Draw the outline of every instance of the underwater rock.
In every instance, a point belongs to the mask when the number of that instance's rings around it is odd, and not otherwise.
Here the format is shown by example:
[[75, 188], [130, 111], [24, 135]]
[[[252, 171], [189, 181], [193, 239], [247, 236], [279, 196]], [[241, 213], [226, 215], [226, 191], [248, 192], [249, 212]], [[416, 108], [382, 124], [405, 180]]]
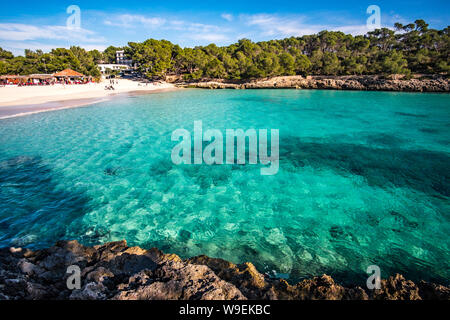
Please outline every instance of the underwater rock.
[[[27, 249], [13, 248], [0, 248], [0, 300], [39, 300], [43, 299], [106, 300], [167, 299], [220, 300], [244, 300], [248, 299], [283, 300], [419, 300], [450, 300], [450, 287], [422, 281], [418, 284], [405, 279], [401, 274], [381, 281], [381, 289], [372, 291], [357, 287], [345, 287], [335, 282], [333, 278], [327, 275], [304, 280], [297, 284], [290, 284], [282, 279], [275, 279], [260, 273], [251, 262], [237, 265], [230, 262], [205, 256], [200, 256], [185, 260], [173, 254], [166, 254], [155, 248], [147, 250], [137, 247], [128, 247], [126, 241], [114, 242], [87, 248], [76, 241], [61, 241], [49, 249], [33, 251]], [[69, 290], [65, 282], [68, 278], [67, 269], [71, 265], [78, 265], [81, 270], [81, 289]]]
[[120, 167], [109, 167], [104, 170], [104, 174], [110, 176], [115, 176], [117, 175], [119, 170], [120, 170]]

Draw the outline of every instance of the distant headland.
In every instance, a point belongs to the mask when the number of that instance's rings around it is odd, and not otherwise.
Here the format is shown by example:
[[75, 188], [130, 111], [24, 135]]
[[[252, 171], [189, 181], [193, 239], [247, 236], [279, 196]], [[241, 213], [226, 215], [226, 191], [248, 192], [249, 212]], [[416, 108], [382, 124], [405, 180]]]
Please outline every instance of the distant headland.
[[[99, 79], [102, 74], [106, 76], [127, 75], [131, 77], [159, 80], [176, 77], [188, 82], [204, 79], [221, 79], [225, 81], [246, 81], [283, 76], [325, 76], [329, 77], [342, 76], [359, 76], [363, 75], [402, 78], [408, 81], [418, 75], [438, 76], [442, 78], [448, 78], [450, 67], [448, 59], [450, 55], [449, 40], [450, 27], [440, 30], [433, 29], [423, 20], [416, 20], [415, 23], [404, 25], [396, 22], [395, 30], [384, 28], [371, 31], [364, 35], [355, 36], [338, 31], [322, 31], [317, 34], [254, 43], [248, 39], [242, 39], [228, 46], [220, 47], [214, 44], [192, 48], [183, 48], [166, 40], [150, 39], [140, 43], [130, 42], [124, 47], [111, 46], [102, 52], [95, 50], [88, 51], [80, 47], [58, 48], [45, 53], [41, 50], [25, 50], [25, 56], [15, 56], [11, 53], [0, 48], [0, 75], [16, 75], [47, 74], [70, 68], [87, 76]], [[423, 90], [408, 90], [417, 85], [413, 83], [405, 91], [443, 91], [428, 88], [443, 87], [437, 83], [427, 84]], [[402, 85], [380, 85], [385, 89], [403, 89]], [[380, 86], [369, 84], [356, 80], [369, 90]], [[355, 83], [348, 85], [353, 88], [361, 86]], [[305, 86], [316, 87], [313, 82]], [[317, 86], [330, 87], [317, 82]]]

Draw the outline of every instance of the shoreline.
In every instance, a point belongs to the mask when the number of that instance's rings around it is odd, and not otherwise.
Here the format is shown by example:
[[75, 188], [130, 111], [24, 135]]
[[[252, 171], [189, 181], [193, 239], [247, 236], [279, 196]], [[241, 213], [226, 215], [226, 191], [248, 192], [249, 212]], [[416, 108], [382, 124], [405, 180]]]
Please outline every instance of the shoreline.
[[[59, 241], [51, 248], [33, 251], [20, 248], [0, 248], [0, 300], [15, 300], [19, 299], [38, 300], [450, 300], [450, 287], [423, 281], [415, 283], [397, 274], [381, 281], [380, 289], [371, 290], [357, 286], [342, 286], [329, 276], [324, 275], [305, 280], [293, 285], [282, 279], [271, 278], [259, 272], [252, 263], [234, 264], [222, 259], [199, 256], [184, 260], [174, 254], [166, 254], [156, 248], [146, 250], [139, 247], [128, 247], [126, 240], [90, 247], [83, 246], [76, 241]], [[77, 290], [69, 290], [65, 284], [69, 276], [66, 272], [68, 267], [74, 265], [79, 266], [81, 273], [81, 288]]]
[[449, 79], [442, 77], [430, 78], [415, 78], [408, 80], [396, 80], [386, 79], [380, 76], [310, 76], [306, 77], [300, 76], [282, 76], [276, 77], [243, 81], [237, 81], [218, 79], [203, 79], [196, 81], [190, 81], [184, 82], [179, 80], [175, 82], [176, 86], [183, 88], [218, 89], [233, 89], [237, 90], [254, 89], [276, 89], [337, 90], [360, 91], [376, 91], [399, 92], [417, 92], [446, 93], [450, 93], [450, 84]]
[[[47, 112], [64, 110], [67, 109], [83, 107], [90, 106], [98, 103], [105, 102], [111, 100], [108, 98], [92, 98], [90, 99], [80, 99], [68, 100], [57, 102], [52, 102], [40, 104], [36, 104], [20, 106], [4, 107], [0, 107], [0, 120], [4, 120]], [[2, 115], [2, 111], [5, 112], [10, 112], [14, 114], [8, 115]], [[89, 100], [85, 102], [80, 102], [84, 100]], [[9, 110], [4, 110], [8, 108], [12, 108]], [[19, 110], [24, 110], [24, 112], [20, 112]], [[52, 104], [57, 104], [53, 107]], [[26, 111], [28, 109], [31, 111]]]
[[205, 79], [188, 82], [177, 80], [156, 85], [146, 85], [130, 80], [120, 79], [118, 84], [114, 85], [117, 89], [111, 92], [103, 88], [109, 84], [106, 82], [97, 84], [75, 85], [58, 85], [42, 87], [0, 87], [0, 120], [15, 118], [39, 113], [88, 106], [107, 101], [117, 96], [126, 95], [134, 95], [156, 93], [178, 90], [184, 88], [213, 89], [232, 89], [236, 90], [253, 89], [286, 89], [309, 90], [336, 90], [359, 91], [409, 92], [426, 93], [450, 93], [450, 81], [442, 77], [433, 79], [391, 80], [376, 76], [282, 76], [278, 77], [240, 81], [235, 81], [219, 79]]
[[[159, 86], [152, 86], [132, 87], [128, 86], [114, 91], [99, 90], [98, 86], [92, 91], [92, 87], [85, 91], [78, 89], [86, 89], [84, 88], [76, 87], [78, 92], [74, 95], [70, 93], [64, 94], [57, 94], [37, 97], [36, 100], [42, 100], [38, 103], [25, 103], [30, 99], [30, 92], [22, 98], [17, 100], [0, 101], [0, 120], [8, 119], [46, 112], [63, 110], [73, 108], [89, 106], [99, 103], [109, 101], [115, 97], [130, 95], [142, 95], [154, 93], [168, 92], [181, 89], [171, 84], [165, 83]], [[44, 89], [47, 93], [51, 92], [52, 87], [36, 87], [36, 89]], [[0, 95], [3, 89], [14, 89], [16, 92], [24, 88], [0, 88]], [[73, 96], [87, 95], [89, 97], [75, 97]]]

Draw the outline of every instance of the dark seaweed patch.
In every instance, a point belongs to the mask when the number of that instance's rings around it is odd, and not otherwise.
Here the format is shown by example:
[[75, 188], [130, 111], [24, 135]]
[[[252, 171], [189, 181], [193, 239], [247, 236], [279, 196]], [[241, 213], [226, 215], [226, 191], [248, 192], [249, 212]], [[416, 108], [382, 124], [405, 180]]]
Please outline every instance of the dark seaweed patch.
[[440, 132], [438, 129], [428, 128], [421, 128], [418, 130], [424, 133], [437, 134]]
[[119, 170], [120, 170], [120, 167], [109, 167], [104, 170], [104, 174], [108, 176], [115, 176], [117, 175]]
[[281, 139], [280, 146], [280, 164], [281, 168], [294, 166], [299, 168], [303, 162], [314, 168], [330, 168], [345, 175], [349, 174], [363, 176], [369, 185], [373, 185], [385, 188], [387, 186], [407, 187], [434, 196], [450, 197], [450, 157], [449, 153], [424, 150], [410, 150], [398, 148], [379, 148], [360, 144], [305, 142], [296, 137], [286, 137]]
[[[58, 181], [58, 174], [39, 156], [19, 156], [0, 162], [0, 185], [8, 185], [8, 188], [0, 188], [0, 221], [4, 222], [1, 228], [3, 236], [2, 245], [19, 245], [34, 248], [39, 248], [52, 245], [57, 241], [63, 239], [71, 230], [70, 226], [73, 221], [83, 216], [86, 211], [90, 200], [83, 191], [73, 187], [68, 190], [62, 189]], [[45, 238], [40, 238], [28, 240], [21, 240], [32, 234], [38, 234], [45, 233]], [[18, 243], [10, 243], [4, 241], [11, 241], [15, 238]]]
[[396, 115], [404, 116], [407, 117], [422, 118], [426, 118], [429, 116], [425, 115], [416, 114], [400, 112], [395, 112]]

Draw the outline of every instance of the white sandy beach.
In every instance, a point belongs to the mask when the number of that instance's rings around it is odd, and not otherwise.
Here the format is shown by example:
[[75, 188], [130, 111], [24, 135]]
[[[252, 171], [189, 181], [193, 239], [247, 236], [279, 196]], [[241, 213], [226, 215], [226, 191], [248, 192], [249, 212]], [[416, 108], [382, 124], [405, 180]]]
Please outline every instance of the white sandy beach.
[[94, 83], [82, 85], [63, 85], [59, 84], [51, 86], [28, 86], [24, 87], [12, 86], [0, 87], [0, 108], [3, 107], [31, 105], [71, 100], [84, 99], [106, 98], [111, 95], [129, 92], [140, 91], [149, 91], [174, 88], [173, 84], [164, 83], [155, 85], [151, 84], [146, 85], [135, 81], [119, 79], [118, 84], [114, 84], [115, 91], [105, 90], [105, 86], [109, 85], [109, 80], [106, 80], [101, 83]]
[[149, 93], [177, 89], [174, 85], [166, 83], [152, 84], [146, 84], [124, 79], [120, 79], [114, 85], [115, 90], [105, 90], [105, 86], [109, 86], [109, 79], [98, 84], [94, 83], [83, 85], [63, 85], [59, 84], [51, 86], [28, 86], [24, 87], [12, 86], [0, 87], [0, 120], [44, 112], [60, 110], [70, 108], [85, 106], [110, 99], [115, 95], [130, 93]]

